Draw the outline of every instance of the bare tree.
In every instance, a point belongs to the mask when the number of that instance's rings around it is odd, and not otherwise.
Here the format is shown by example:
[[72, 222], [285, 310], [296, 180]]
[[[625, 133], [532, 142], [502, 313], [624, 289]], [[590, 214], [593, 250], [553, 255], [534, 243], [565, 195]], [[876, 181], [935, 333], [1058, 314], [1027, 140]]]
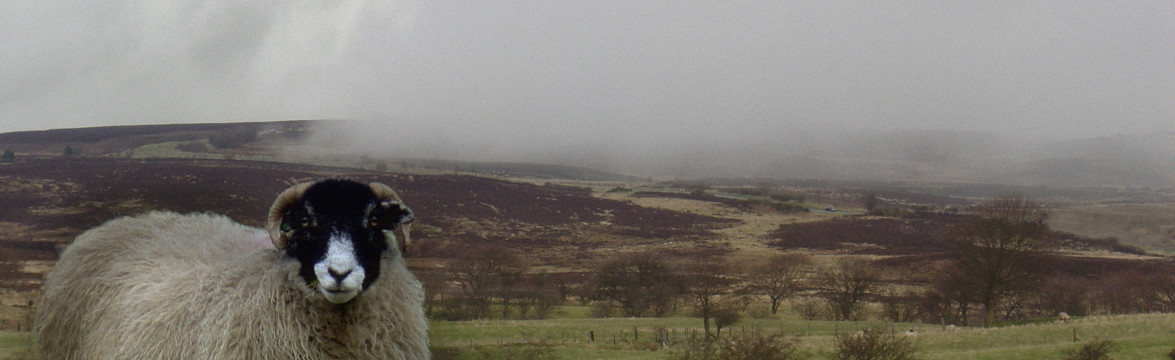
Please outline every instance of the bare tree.
[[835, 320], [856, 320], [860, 314], [860, 309], [865, 297], [874, 293], [878, 290], [880, 282], [880, 272], [871, 265], [867, 260], [859, 259], [842, 259], [832, 266], [824, 269], [816, 277], [816, 286], [819, 290], [819, 296], [825, 300]]
[[469, 309], [472, 316], [478, 318], [489, 318], [489, 310], [491, 302], [495, 295], [502, 300], [503, 313], [504, 317], [509, 310], [514, 288], [518, 283], [516, 279], [526, 272], [528, 266], [521, 256], [514, 252], [505, 248], [497, 247], [478, 248], [464, 251], [451, 261], [451, 268], [453, 279], [464, 291], [465, 302]]
[[862, 201], [866, 211], [870, 211], [874, 210], [877, 206], [879, 204], [880, 200], [876, 192], [871, 191], [864, 194]]
[[810, 269], [812, 262], [810, 256], [803, 254], [779, 254], [768, 258], [766, 263], [748, 271], [750, 289], [752, 293], [768, 296], [770, 303], [771, 314], [776, 314], [783, 301], [793, 296], [801, 288], [805, 273]]
[[499, 304], [501, 308], [501, 315], [503, 319], [508, 318], [511, 311], [512, 306], [519, 298], [523, 297], [523, 280], [524, 275], [529, 269], [529, 264], [520, 257], [516, 255], [508, 261], [496, 272], [496, 285], [493, 292], [499, 300]]
[[446, 285], [448, 278], [447, 274], [439, 274], [436, 272], [418, 272], [416, 275], [422, 285], [425, 294], [424, 301], [425, 312], [431, 318], [435, 318], [438, 312], [438, 308], [442, 305], [447, 288]]
[[705, 332], [708, 338], [716, 338], [718, 334], [712, 334], [710, 330], [711, 320], [721, 315], [724, 325], [729, 325], [738, 320], [734, 302], [729, 293], [736, 280], [730, 276], [730, 268], [720, 260], [709, 260], [691, 264], [686, 274], [689, 280], [689, 288], [686, 294], [692, 302], [695, 314], [702, 318]]
[[663, 315], [680, 293], [679, 281], [673, 269], [657, 256], [648, 252], [617, 257], [597, 267], [591, 288], [594, 299], [612, 302], [628, 317], [639, 317], [650, 312], [658, 316]]
[[720, 337], [722, 329], [728, 326], [733, 325], [742, 319], [741, 314], [735, 306], [728, 305], [721, 306], [715, 311], [712, 317], [715, 328], [714, 338]]
[[1055, 245], [1050, 238], [1046, 211], [1042, 205], [1019, 194], [1012, 193], [998, 196], [979, 205], [973, 209], [973, 218], [961, 226], [955, 241], [950, 263], [945, 272], [947, 280], [963, 288], [983, 307], [985, 327], [994, 323], [997, 306], [1014, 293], [1025, 289], [1043, 275]]
[[969, 326], [970, 310], [975, 301], [973, 296], [968, 289], [955, 282], [951, 281], [946, 275], [940, 274], [932, 283], [932, 289], [921, 297], [921, 312], [931, 317], [927, 320], [945, 325], [954, 325]]
[[519, 293], [518, 300], [519, 318], [528, 318], [528, 314], [533, 310], [534, 314], [533, 318], [542, 319], [548, 316], [553, 307], [561, 303], [564, 298], [560, 294], [557, 288], [556, 280], [550, 273], [543, 273], [527, 276], [522, 282]]
[[882, 299], [882, 315], [887, 319], [894, 322], [913, 322], [918, 320], [921, 316], [922, 305], [919, 300], [923, 297], [912, 290], [908, 290], [900, 294], [895, 290], [886, 290], [885, 295]]

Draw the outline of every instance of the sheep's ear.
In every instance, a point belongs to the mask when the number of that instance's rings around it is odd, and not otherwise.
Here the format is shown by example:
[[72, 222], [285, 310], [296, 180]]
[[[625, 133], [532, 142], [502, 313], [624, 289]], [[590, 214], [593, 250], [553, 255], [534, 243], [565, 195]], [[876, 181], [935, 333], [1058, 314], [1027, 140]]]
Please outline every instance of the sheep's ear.
[[374, 226], [382, 230], [390, 230], [396, 233], [398, 243], [401, 253], [406, 253], [411, 243], [409, 230], [411, 225], [415, 220], [414, 212], [405, 205], [397, 201], [387, 200], [380, 203], [380, 211], [372, 220]]
[[402, 254], [406, 254], [411, 243], [409, 229], [415, 218], [412, 210], [407, 207], [396, 192], [385, 184], [373, 182], [368, 184], [373, 192], [380, 200], [381, 214], [373, 220], [378, 227], [387, 230], [392, 230], [399, 233], [399, 247]]

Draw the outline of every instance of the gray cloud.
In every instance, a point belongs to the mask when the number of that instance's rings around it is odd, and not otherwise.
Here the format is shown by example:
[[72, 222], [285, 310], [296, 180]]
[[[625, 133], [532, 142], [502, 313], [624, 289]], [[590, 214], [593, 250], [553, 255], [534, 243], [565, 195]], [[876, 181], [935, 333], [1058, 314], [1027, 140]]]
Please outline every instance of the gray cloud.
[[325, 3], [309, 0], [258, 4], [229, 1], [113, 2], [94, 4], [15, 2], [0, 5], [0, 38], [8, 51], [0, 59], [0, 131], [142, 123], [245, 121], [320, 118], [380, 120], [387, 133], [355, 132], [389, 152], [499, 160], [578, 157], [593, 158], [692, 154], [719, 162], [715, 154], [755, 152], [755, 160], [798, 149], [800, 140], [832, 132], [901, 129], [955, 129], [1058, 140], [1169, 129], [1175, 109], [1175, 23], [1170, 21], [1175, 5], [1164, 2], [977, 2], [908, 1], [884, 4], [849, 1], [684, 3], [675, 1], [609, 2], [392, 2], [355, 0]]

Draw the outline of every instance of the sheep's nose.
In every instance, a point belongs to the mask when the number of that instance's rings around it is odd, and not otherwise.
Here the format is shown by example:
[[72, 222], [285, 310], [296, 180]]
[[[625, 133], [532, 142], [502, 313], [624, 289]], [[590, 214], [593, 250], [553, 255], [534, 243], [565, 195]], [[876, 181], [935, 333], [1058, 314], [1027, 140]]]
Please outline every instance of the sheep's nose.
[[344, 278], [345, 278], [352, 273], [352, 269], [339, 270], [332, 268], [328, 268], [328, 273], [333, 277], [339, 282], [342, 282]]

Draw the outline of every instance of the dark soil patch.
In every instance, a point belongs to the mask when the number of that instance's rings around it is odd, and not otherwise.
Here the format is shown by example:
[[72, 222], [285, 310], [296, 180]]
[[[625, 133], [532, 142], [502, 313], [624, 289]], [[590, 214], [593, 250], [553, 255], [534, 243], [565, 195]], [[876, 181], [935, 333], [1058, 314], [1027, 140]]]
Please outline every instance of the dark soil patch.
[[738, 209], [743, 210], [749, 209], [752, 205], [750, 201], [743, 199], [724, 197], [709, 194], [687, 193], [666, 192], [654, 191], [640, 191], [633, 194], [634, 197], [651, 197], [672, 198], [694, 200], [711, 202]]
[[770, 246], [786, 249], [801, 248], [832, 250], [843, 250], [858, 254], [902, 255], [942, 253], [949, 249], [955, 222], [938, 219], [851, 218], [841, 218], [827, 221], [784, 225], [769, 235]]

